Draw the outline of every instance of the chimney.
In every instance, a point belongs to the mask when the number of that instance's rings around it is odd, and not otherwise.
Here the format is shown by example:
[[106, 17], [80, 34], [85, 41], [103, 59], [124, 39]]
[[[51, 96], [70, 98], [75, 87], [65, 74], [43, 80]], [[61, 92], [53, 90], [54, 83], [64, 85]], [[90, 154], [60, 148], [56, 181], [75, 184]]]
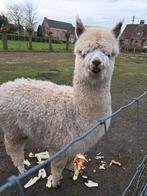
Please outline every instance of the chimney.
[[140, 20], [140, 24], [145, 24], [145, 21], [144, 20]]

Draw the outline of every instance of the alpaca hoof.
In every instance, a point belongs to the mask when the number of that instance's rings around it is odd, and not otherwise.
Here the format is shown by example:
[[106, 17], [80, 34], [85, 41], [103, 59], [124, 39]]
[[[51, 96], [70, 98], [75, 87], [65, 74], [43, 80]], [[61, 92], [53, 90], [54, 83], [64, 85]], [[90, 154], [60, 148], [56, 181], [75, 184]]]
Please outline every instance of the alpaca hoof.
[[59, 188], [61, 185], [62, 180], [58, 180], [60, 181], [52, 181], [52, 187], [55, 188]]

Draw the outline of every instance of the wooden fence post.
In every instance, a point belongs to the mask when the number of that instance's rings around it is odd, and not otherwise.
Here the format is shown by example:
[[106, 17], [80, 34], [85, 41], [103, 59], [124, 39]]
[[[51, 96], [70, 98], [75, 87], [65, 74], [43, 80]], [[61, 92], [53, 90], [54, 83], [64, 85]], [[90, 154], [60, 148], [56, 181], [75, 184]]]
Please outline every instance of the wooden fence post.
[[49, 51], [52, 51], [53, 50], [52, 45], [52, 32], [50, 31], [48, 32], [49, 42]]
[[2, 34], [2, 38], [3, 48], [4, 50], [8, 50], [8, 45], [7, 36], [7, 32], [8, 30], [6, 26], [5, 27], [3, 23], [0, 30]]
[[68, 31], [65, 32], [66, 44], [66, 50], [70, 49], [69, 48], [69, 44], [70, 32]]
[[29, 42], [28, 43], [28, 49], [31, 50], [32, 50], [32, 38], [33, 28], [29, 26], [25, 29], [27, 29]]

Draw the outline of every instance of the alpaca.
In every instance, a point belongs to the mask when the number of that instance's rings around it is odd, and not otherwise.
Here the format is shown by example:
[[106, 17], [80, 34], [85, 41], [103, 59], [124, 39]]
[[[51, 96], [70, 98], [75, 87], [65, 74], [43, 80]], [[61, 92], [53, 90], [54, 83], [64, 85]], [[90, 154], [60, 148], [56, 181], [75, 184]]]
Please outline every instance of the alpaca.
[[[111, 85], [111, 80], [114, 67], [115, 59], [119, 52], [118, 39], [122, 24], [120, 21], [112, 30], [101, 28], [85, 28], [80, 18], [76, 18], [76, 30], [77, 41], [75, 45], [75, 66], [73, 82], [73, 87], [61, 85], [57, 85], [51, 82], [28, 79], [21, 78], [5, 83], [0, 86], [0, 126], [4, 132], [4, 140], [7, 154], [10, 155], [14, 164], [22, 174], [25, 170], [23, 162], [24, 160], [24, 145], [29, 137], [42, 147], [47, 149], [51, 155], [57, 151], [76, 136], [81, 133], [89, 126], [99, 119], [107, 115], [111, 115], [111, 95], [110, 91]], [[51, 162], [52, 186], [57, 187], [60, 183], [62, 172], [65, 167], [70, 167], [72, 160], [77, 153], [86, 153], [104, 134], [104, 129], [102, 125], [96, 129], [93, 133], [81, 141], [75, 144], [66, 151], [63, 155]], [[110, 121], [109, 119], [106, 123], [107, 128], [109, 127]]]

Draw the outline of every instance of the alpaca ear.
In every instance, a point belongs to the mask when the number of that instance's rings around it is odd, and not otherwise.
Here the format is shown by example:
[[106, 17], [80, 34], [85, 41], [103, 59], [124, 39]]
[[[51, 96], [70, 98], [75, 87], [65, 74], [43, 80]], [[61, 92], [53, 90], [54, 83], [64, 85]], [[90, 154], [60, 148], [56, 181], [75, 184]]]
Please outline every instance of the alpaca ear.
[[119, 34], [120, 36], [121, 28], [123, 23], [121, 22], [117, 23], [116, 25], [112, 30], [112, 31], [116, 38], [118, 38]]
[[75, 32], [77, 39], [78, 39], [81, 34], [85, 31], [85, 28], [80, 18], [77, 16], [76, 19], [76, 25]]

